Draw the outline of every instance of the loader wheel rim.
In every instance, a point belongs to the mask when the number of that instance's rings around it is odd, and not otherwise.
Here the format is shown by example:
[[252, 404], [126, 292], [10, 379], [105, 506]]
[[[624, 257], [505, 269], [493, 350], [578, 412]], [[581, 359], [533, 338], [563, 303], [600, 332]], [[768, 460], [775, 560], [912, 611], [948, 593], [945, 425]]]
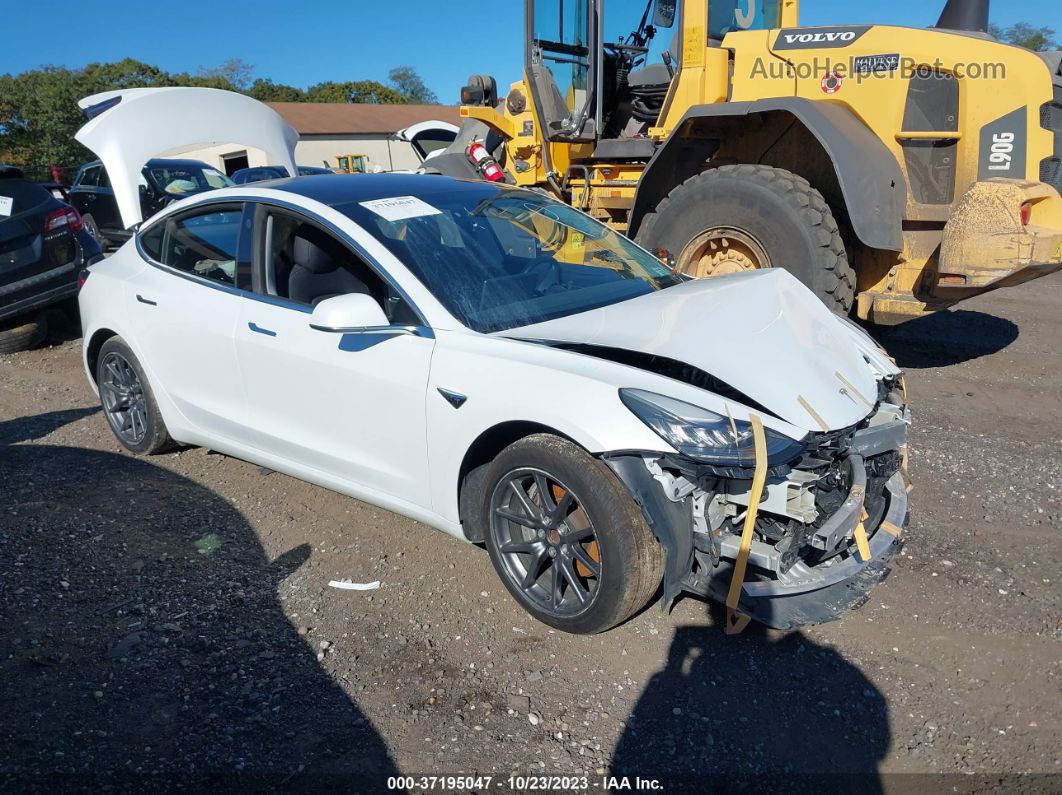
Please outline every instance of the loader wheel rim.
[[764, 247], [756, 238], [745, 231], [730, 227], [714, 227], [698, 235], [685, 247], [678, 261], [677, 270], [694, 278], [705, 278], [772, 267], [770, 259]]

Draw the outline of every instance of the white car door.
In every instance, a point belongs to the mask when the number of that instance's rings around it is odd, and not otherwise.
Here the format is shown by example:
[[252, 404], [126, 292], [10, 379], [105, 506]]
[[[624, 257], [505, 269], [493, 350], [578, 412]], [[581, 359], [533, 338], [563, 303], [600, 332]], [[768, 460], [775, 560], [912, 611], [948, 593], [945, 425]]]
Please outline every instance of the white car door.
[[[234, 332], [245, 300], [237, 288], [250, 287], [249, 256], [240, 257], [241, 230], [245, 221], [243, 203], [201, 205], [170, 216], [147, 228], [139, 237], [140, 251], [150, 264], [130, 280], [129, 311], [142, 361], [152, 376], [153, 388], [163, 391], [182, 416], [167, 421], [183, 441], [205, 443], [221, 438], [243, 440], [246, 407], [236, 359]], [[251, 219], [248, 215], [248, 244]]]
[[[248, 402], [249, 423], [256, 447], [365, 488], [421, 507], [430, 507], [426, 445], [425, 398], [434, 338], [427, 329], [418, 334], [390, 331], [371, 334], [339, 334], [310, 328], [312, 303], [337, 294], [368, 291], [390, 306], [391, 317], [409, 308], [387, 300], [389, 286], [356, 253], [321, 227], [294, 213], [272, 210], [259, 215], [261, 263], [255, 300], [246, 300], [236, 334], [236, 348]], [[308, 262], [306, 251], [311, 249], [314, 262]]]

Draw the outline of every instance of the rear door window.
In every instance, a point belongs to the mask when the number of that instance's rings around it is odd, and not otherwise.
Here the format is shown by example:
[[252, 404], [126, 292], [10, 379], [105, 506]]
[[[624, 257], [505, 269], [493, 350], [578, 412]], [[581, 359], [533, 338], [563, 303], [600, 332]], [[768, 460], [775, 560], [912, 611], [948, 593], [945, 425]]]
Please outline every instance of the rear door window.
[[93, 187], [98, 185], [99, 177], [101, 166], [92, 166], [84, 169], [76, 183], [78, 186]]
[[152, 260], [180, 271], [226, 285], [244, 289], [250, 289], [250, 275], [249, 262], [238, 265], [243, 214], [243, 204], [216, 205], [169, 217], [140, 234], [140, 244]]

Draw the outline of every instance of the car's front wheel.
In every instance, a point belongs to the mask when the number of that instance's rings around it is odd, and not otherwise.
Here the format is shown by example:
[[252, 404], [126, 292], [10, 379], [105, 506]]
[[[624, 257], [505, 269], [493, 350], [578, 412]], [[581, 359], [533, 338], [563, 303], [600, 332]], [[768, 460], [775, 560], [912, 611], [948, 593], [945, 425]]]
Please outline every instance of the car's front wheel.
[[493, 564], [509, 592], [532, 616], [555, 628], [572, 633], [593, 634], [620, 624], [646, 605], [660, 584], [663, 565], [662, 551], [631, 495], [607, 466], [570, 441], [546, 433], [523, 438], [501, 452], [491, 464], [485, 476], [482, 525], [487, 528], [486, 543]]
[[97, 365], [97, 383], [104, 412], [111, 429], [121, 444], [131, 452], [146, 455], [163, 452], [175, 446], [165, 426], [152, 391], [140, 364], [130, 348], [120, 337], [115, 336], [107, 340], [99, 351]]

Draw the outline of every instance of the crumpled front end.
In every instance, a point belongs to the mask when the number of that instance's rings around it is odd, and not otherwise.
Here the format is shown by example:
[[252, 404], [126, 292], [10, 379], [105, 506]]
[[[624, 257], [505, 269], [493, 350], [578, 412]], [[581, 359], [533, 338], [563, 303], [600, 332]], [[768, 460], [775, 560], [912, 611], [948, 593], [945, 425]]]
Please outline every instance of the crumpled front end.
[[[906, 462], [909, 416], [897, 377], [879, 381], [879, 401], [874, 411], [858, 425], [844, 430], [810, 434], [805, 440], [806, 450], [798, 461], [769, 469], [755, 518], [754, 531], [738, 611], [771, 627], [783, 629], [835, 620], [865, 602], [872, 587], [887, 576], [889, 560], [900, 550], [908, 515]], [[665, 550], [664, 606], [669, 606], [683, 590], [724, 602], [731, 584], [753, 483], [753, 470], [714, 467], [678, 456], [647, 453], [607, 455], [605, 460], [630, 489]], [[861, 534], [865, 533], [866, 547], [860, 551]]]

